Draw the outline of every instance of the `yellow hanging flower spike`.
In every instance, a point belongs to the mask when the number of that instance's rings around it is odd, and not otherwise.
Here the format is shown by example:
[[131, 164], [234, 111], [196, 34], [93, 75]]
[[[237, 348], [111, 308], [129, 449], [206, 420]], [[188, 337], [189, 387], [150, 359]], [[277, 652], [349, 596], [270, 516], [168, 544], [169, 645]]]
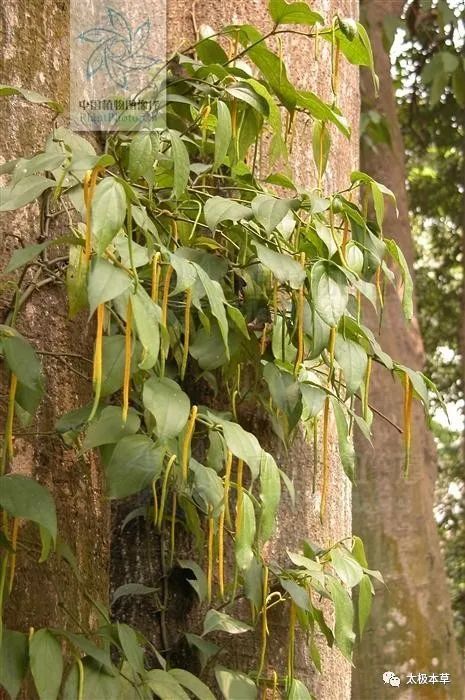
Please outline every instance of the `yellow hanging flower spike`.
[[186, 427], [186, 431], [183, 445], [182, 454], [182, 460], [181, 464], [182, 470], [182, 477], [184, 482], [186, 482], [188, 477], [189, 461], [189, 453], [191, 445], [192, 437], [194, 432], [197, 415], [198, 411], [198, 407], [194, 405], [192, 407], [190, 416]]
[[152, 269], [151, 292], [151, 297], [154, 302], [158, 304], [159, 282], [160, 270], [159, 263], [160, 257], [160, 253], [158, 250], [152, 258]]
[[[295, 374], [297, 374], [304, 359], [304, 312], [305, 290], [305, 286], [304, 284], [299, 288], [297, 303], [297, 323], [298, 345], [298, 349], [295, 364]], [[301, 252], [300, 259], [301, 265], [305, 268], [306, 257], [304, 252]]]
[[259, 665], [257, 675], [259, 682], [264, 669], [267, 649], [267, 639], [269, 632], [267, 622], [267, 611], [268, 589], [268, 585], [269, 571], [267, 566], [264, 566], [263, 583], [263, 591], [262, 608], [261, 612], [262, 616], [261, 639], [261, 649]]
[[207, 601], [210, 605], [212, 598], [212, 589], [213, 567], [213, 550], [214, 528], [214, 521], [212, 515], [212, 509], [211, 505], [209, 509], [208, 526], [208, 552], [207, 559], [208, 557], [207, 568]]
[[94, 400], [93, 406], [88, 421], [90, 422], [94, 417], [99, 404], [102, 381], [102, 360], [103, 338], [103, 328], [105, 307], [103, 303], [97, 306], [97, 327], [94, 353], [93, 372]]
[[173, 271], [172, 265], [169, 265], [166, 273], [163, 290], [162, 311], [162, 322], [165, 328], [167, 324], [168, 302], [169, 290], [171, 278]]
[[123, 424], [125, 424], [127, 420], [129, 401], [130, 378], [131, 372], [132, 348], [132, 306], [130, 298], [127, 305], [126, 318], [125, 347], [124, 381], [123, 379], [123, 403], [122, 416]]
[[168, 481], [173, 465], [176, 459], [176, 455], [172, 455], [169, 460], [165, 472], [162, 487], [159, 512], [158, 513], [158, 530], [160, 531], [162, 526], [165, 506], [167, 493]]
[[8, 590], [9, 594], [11, 594], [13, 588], [15, 572], [17, 552], [16, 553], [19, 527], [19, 518], [14, 518], [13, 521], [11, 544], [13, 551], [11, 554], [10, 569], [10, 574]]
[[169, 563], [170, 569], [173, 565], [175, 549], [175, 530], [177, 510], [177, 495], [175, 491], [173, 491], [172, 498], [172, 512], [171, 516], [170, 539], [170, 550]]
[[184, 325], [184, 337], [183, 354], [180, 375], [181, 380], [184, 380], [187, 365], [190, 335], [190, 313], [192, 298], [192, 289], [190, 288], [186, 290], [185, 302]]
[[405, 453], [404, 472], [404, 476], [407, 477], [409, 473], [411, 450], [411, 433], [412, 413], [413, 391], [413, 386], [411, 380], [406, 373], [404, 376], [404, 441]]
[[84, 201], [86, 208], [86, 228], [85, 251], [85, 260], [87, 264], [90, 261], [92, 245], [91, 222], [91, 211], [92, 201], [95, 190], [98, 175], [105, 170], [101, 166], [97, 166], [92, 170], [87, 171], [84, 177], [83, 183], [84, 197]]

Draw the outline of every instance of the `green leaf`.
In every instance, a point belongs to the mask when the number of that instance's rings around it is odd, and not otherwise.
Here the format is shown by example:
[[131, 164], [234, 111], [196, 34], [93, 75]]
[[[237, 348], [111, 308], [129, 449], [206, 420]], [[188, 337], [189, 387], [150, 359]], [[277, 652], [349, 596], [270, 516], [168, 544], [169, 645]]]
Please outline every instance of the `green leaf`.
[[344, 274], [334, 265], [325, 261], [319, 261], [313, 266], [311, 274], [311, 288], [314, 307], [322, 320], [332, 327], [336, 327], [344, 312], [347, 306], [349, 297], [347, 280]]
[[12, 187], [23, 178], [39, 172], [50, 171], [56, 170], [63, 162], [68, 157], [63, 153], [40, 153], [29, 159], [24, 158], [20, 158], [16, 163], [12, 174], [12, 178], [10, 184]]
[[34, 681], [40, 700], [56, 700], [60, 689], [63, 672], [63, 661], [60, 643], [56, 639], [47, 629], [41, 629], [34, 633], [29, 643], [29, 657], [31, 670]]
[[363, 381], [365, 376], [368, 361], [368, 357], [366, 352], [359, 344], [352, 340], [343, 338], [340, 334], [337, 334], [335, 345], [335, 357], [343, 372], [348, 394], [352, 394], [359, 388]]
[[217, 319], [225, 347], [226, 355], [229, 356], [228, 335], [228, 323], [225, 308], [225, 299], [223, 290], [219, 282], [210, 278], [200, 265], [194, 263], [199, 279], [204, 289], [208, 299], [212, 313]]
[[197, 635], [186, 632], [185, 637], [190, 647], [194, 646], [198, 651], [202, 672], [208, 662], [208, 661], [220, 651], [220, 647], [213, 643]]
[[269, 11], [273, 20], [277, 24], [295, 24], [312, 26], [317, 23], [323, 24], [324, 20], [321, 14], [311, 10], [306, 2], [296, 2], [288, 3], [283, 0], [270, 0], [269, 5]]
[[224, 221], [231, 221], [236, 222], [242, 219], [248, 219], [252, 216], [252, 212], [250, 208], [244, 205], [238, 203], [231, 199], [218, 196], [214, 196], [206, 202], [204, 209], [204, 215], [207, 226], [213, 231], [217, 228], [218, 224]]
[[92, 263], [89, 275], [88, 286], [88, 296], [91, 316], [93, 314], [98, 305], [115, 298], [126, 291], [130, 287], [132, 283], [131, 277], [123, 270], [113, 265], [103, 258], [96, 258]]
[[278, 253], [261, 244], [254, 242], [257, 252], [257, 256], [262, 264], [269, 269], [278, 280], [282, 283], [288, 282], [292, 288], [297, 289], [301, 287], [305, 279], [306, 275], [305, 270], [300, 263], [295, 260], [288, 254]]
[[324, 102], [323, 100], [313, 93], [308, 91], [300, 91], [298, 94], [297, 105], [302, 107], [312, 115], [313, 117], [322, 121], [329, 121], [335, 124], [339, 131], [348, 138], [350, 137], [350, 128], [346, 119], [337, 111]]
[[171, 148], [172, 156], [174, 164], [174, 174], [173, 193], [176, 198], [180, 198], [184, 193], [188, 184], [189, 178], [190, 166], [189, 155], [186, 146], [177, 132], [170, 130]]
[[253, 559], [253, 546], [255, 538], [256, 528], [254, 505], [247, 491], [243, 491], [242, 508], [240, 520], [235, 537], [235, 557], [238, 568], [242, 571], [247, 570]]
[[98, 418], [92, 421], [87, 430], [82, 446], [82, 450], [87, 450], [104, 445], [118, 442], [122, 437], [136, 433], [140, 427], [140, 419], [136, 412], [133, 408], [129, 408], [127, 419], [123, 425], [121, 408], [117, 406], [108, 406], [103, 409]]
[[358, 620], [360, 637], [362, 637], [366, 623], [370, 615], [373, 597], [373, 587], [370, 578], [367, 574], [363, 574], [360, 582], [358, 598]]
[[331, 398], [331, 402], [335, 418], [338, 438], [339, 455], [345, 472], [348, 477], [352, 482], [354, 481], [355, 463], [355, 451], [351, 439], [349, 435], [349, 431], [345, 415], [339, 401], [335, 398]]
[[226, 104], [219, 99], [217, 102], [217, 123], [215, 133], [215, 142], [213, 170], [216, 170], [223, 162], [228, 152], [231, 141], [232, 133], [232, 129], [231, 116], [228, 108]]
[[27, 635], [19, 632], [3, 629], [2, 638], [2, 642], [0, 645], [0, 684], [7, 692], [11, 698], [11, 700], [15, 700], [21, 688], [22, 682], [26, 675], [28, 667], [28, 646]]
[[168, 671], [171, 676], [181, 685], [188, 689], [196, 697], [200, 700], [215, 700], [215, 698], [207, 686], [198, 678], [184, 669], [175, 668]]
[[213, 420], [221, 425], [227, 447], [235, 456], [247, 463], [251, 471], [253, 479], [257, 478], [259, 474], [262, 456], [262, 449], [256, 437], [251, 433], [245, 430], [238, 424], [214, 416]]
[[308, 611], [310, 608], [310, 602], [308, 594], [306, 589], [298, 585], [296, 581], [288, 579], [280, 578], [281, 585], [286, 592], [288, 592], [292, 599], [300, 609]]
[[213, 370], [218, 368], [225, 364], [228, 360], [223, 340], [216, 322], [211, 328], [211, 333], [202, 328], [196, 333], [194, 341], [190, 343], [189, 352], [197, 361], [201, 369], [206, 370]]
[[0, 96], [20, 95], [29, 102], [36, 104], [42, 104], [57, 112], [62, 112], [63, 110], [62, 106], [57, 102], [34, 91], [7, 85], [0, 85]]
[[142, 595], [148, 595], [156, 592], [158, 590], [155, 588], [146, 586], [142, 584], [138, 583], [130, 583], [128, 584], [124, 584], [118, 587], [114, 592], [111, 600], [111, 604], [114, 605], [116, 601], [125, 596]]
[[178, 384], [171, 379], [153, 377], [145, 382], [143, 390], [143, 404], [156, 420], [156, 434], [162, 440], [167, 440], [174, 437], [177, 437], [185, 426], [189, 416], [190, 408], [190, 401], [188, 397], [181, 389]]
[[0, 506], [14, 517], [30, 520], [45, 530], [55, 543], [57, 532], [57, 521], [55, 505], [52, 497], [48, 490], [34, 480], [19, 474], [9, 474], [0, 477]]
[[403, 283], [403, 287], [402, 305], [405, 316], [407, 320], [411, 320], [413, 317], [413, 283], [408, 264], [402, 251], [394, 240], [385, 240], [385, 243], [390, 254], [398, 264], [402, 275]]
[[2, 343], [4, 356], [9, 368], [17, 377], [19, 382], [27, 388], [33, 391], [43, 391], [43, 380], [41, 370], [41, 363], [35, 351], [30, 343], [19, 335], [5, 335], [2, 339]]
[[156, 448], [152, 440], [144, 435], [130, 435], [122, 438], [115, 446], [106, 470], [107, 485], [110, 498], [122, 498], [139, 492], [151, 484], [151, 482], [161, 474], [164, 452], [161, 448]]
[[200, 602], [203, 602], [207, 596], [207, 578], [202, 568], [193, 560], [180, 559], [178, 562], [183, 569], [188, 569], [194, 574], [195, 578], [187, 577], [188, 582], [196, 592]]
[[40, 255], [40, 253], [48, 247], [52, 243], [49, 241], [39, 244], [33, 244], [22, 248], [16, 249], [13, 253], [5, 270], [5, 273], [9, 273], [14, 271], [17, 269], [26, 265]]
[[305, 685], [299, 680], [293, 677], [289, 691], [288, 700], [312, 700], [312, 697]]
[[190, 470], [194, 473], [194, 482], [193, 489], [196, 500], [201, 502], [203, 509], [208, 512], [212, 507], [214, 514], [222, 504], [224, 496], [223, 482], [214, 469], [198, 463], [195, 459], [191, 459], [189, 465]]
[[279, 470], [273, 457], [268, 452], [263, 452], [260, 468], [260, 499], [262, 503], [262, 509], [260, 517], [259, 531], [262, 542], [269, 540], [274, 531], [281, 494], [281, 487]]
[[155, 669], [148, 672], [146, 676], [148, 685], [160, 700], [189, 700], [189, 697], [182, 688], [180, 684], [167, 672], [159, 669]]
[[269, 390], [272, 398], [277, 407], [285, 412], [289, 416], [293, 415], [299, 405], [300, 395], [299, 385], [291, 374], [280, 370], [274, 363], [270, 362], [265, 365], [263, 372], [263, 376], [268, 385]]
[[142, 285], [138, 285], [135, 293], [130, 298], [133, 312], [135, 327], [143, 349], [142, 356], [139, 366], [142, 369], [151, 369], [158, 360], [160, 345], [160, 330], [159, 328], [162, 318], [161, 308], [154, 302], [143, 288]]
[[76, 648], [81, 650], [88, 656], [95, 660], [99, 665], [104, 667], [105, 671], [110, 675], [115, 676], [115, 670], [110, 657], [109, 649], [98, 647], [85, 636], [82, 634], [77, 634], [64, 630], [60, 630], [59, 633], [71, 642]]
[[89, 264], [85, 256], [84, 246], [72, 245], [69, 250], [69, 259], [66, 274], [66, 286], [69, 310], [69, 315], [71, 319], [81, 310], [87, 306], [87, 279]]
[[255, 700], [258, 696], [258, 690], [251, 678], [240, 672], [228, 669], [222, 666], [215, 666], [215, 674], [216, 680], [225, 700]]
[[327, 582], [327, 587], [334, 605], [335, 611], [335, 621], [334, 634], [336, 643], [339, 649], [346, 658], [351, 661], [353, 645], [355, 638], [355, 634], [353, 630], [354, 614], [352, 601], [346, 589], [335, 578], [330, 578]]
[[347, 587], [351, 588], [357, 585], [361, 581], [363, 574], [363, 570], [360, 565], [343, 546], [337, 546], [331, 549], [331, 560], [334, 568], [338, 576]]
[[263, 116], [268, 116], [269, 112], [269, 107], [266, 100], [254, 90], [252, 86], [245, 82], [237, 82], [225, 88], [225, 91], [231, 95], [234, 98], [246, 103]]
[[317, 173], [322, 176], [325, 172], [328, 160], [329, 153], [331, 145], [331, 140], [328, 128], [325, 121], [315, 120], [314, 123], [312, 133], [312, 144], [313, 156], [316, 167]]
[[240, 634], [254, 630], [251, 626], [226, 614], [210, 608], [205, 616], [202, 635], [202, 637], [212, 632], [219, 631], [226, 632], [230, 634]]
[[116, 624], [119, 638], [123, 652], [129, 664], [136, 673], [143, 675], [145, 670], [144, 665], [144, 653], [143, 648], [139, 645], [136, 633], [131, 627], [126, 624], [117, 622]]
[[126, 195], [123, 186], [112, 177], [106, 177], [96, 187], [94, 196], [92, 200], [92, 211], [91, 215], [92, 225], [92, 233], [98, 255], [103, 255], [106, 249], [113, 239], [123, 226], [126, 215]]
[[326, 397], [326, 392], [321, 388], [302, 382], [300, 384], [300, 389], [302, 397], [303, 407], [303, 412], [302, 416], [303, 420], [307, 420], [316, 416], [320, 413], [323, 408]]
[[[101, 396], [104, 397], [112, 394], [122, 387], [125, 358], [125, 337], [119, 334], [111, 336], [104, 336], [103, 340], [102, 379], [102, 383]], [[136, 365], [136, 359], [133, 353], [131, 368], [131, 373], [134, 372]]]
[[13, 187], [5, 187], [0, 190], [0, 211], [9, 211], [20, 208], [33, 201], [39, 197], [45, 190], [57, 186], [55, 181], [45, 177], [37, 175], [32, 175], [22, 179]]
[[128, 173], [131, 180], [136, 181], [147, 173], [152, 167], [155, 160], [155, 156], [152, 138], [152, 134], [148, 132], [139, 132], [132, 140], [129, 146], [128, 169]]
[[281, 222], [293, 207], [300, 200], [292, 199], [283, 199], [264, 194], [258, 194], [252, 201], [251, 205], [255, 218], [264, 228], [269, 235]]

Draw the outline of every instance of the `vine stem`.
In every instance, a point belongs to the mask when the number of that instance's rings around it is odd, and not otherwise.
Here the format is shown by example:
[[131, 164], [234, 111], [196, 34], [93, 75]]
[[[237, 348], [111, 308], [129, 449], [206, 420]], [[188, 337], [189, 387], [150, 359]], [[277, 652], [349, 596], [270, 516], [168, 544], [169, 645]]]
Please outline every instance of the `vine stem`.
[[262, 615], [261, 642], [261, 650], [259, 666], [257, 674], [259, 679], [262, 675], [265, 664], [267, 645], [267, 639], [269, 632], [267, 622], [267, 610], [268, 588], [269, 569], [265, 564], [264, 568], [263, 579], [263, 592]]
[[104, 312], [105, 308], [104, 304], [99, 304], [97, 308], [97, 328], [94, 354], [93, 373], [94, 395], [94, 403], [88, 421], [89, 423], [93, 419], [97, 410], [100, 398], [102, 379], [102, 358], [103, 336]]

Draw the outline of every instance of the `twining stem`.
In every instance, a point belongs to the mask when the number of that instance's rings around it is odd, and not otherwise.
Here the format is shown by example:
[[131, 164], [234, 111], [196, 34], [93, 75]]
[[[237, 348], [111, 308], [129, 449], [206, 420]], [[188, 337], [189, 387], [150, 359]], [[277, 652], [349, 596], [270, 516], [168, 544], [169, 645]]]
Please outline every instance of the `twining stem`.
[[151, 299], [156, 303], [158, 303], [159, 287], [160, 268], [159, 263], [160, 257], [160, 253], [158, 250], [152, 258], [152, 267], [151, 290]]
[[212, 598], [212, 590], [213, 568], [213, 554], [214, 526], [214, 522], [212, 514], [212, 508], [210, 505], [209, 509], [208, 526], [208, 551], [207, 574], [207, 601], [210, 605]]
[[324, 403], [323, 424], [323, 472], [322, 489], [320, 511], [320, 519], [323, 524], [325, 518], [327, 497], [329, 474], [329, 416], [330, 398], [327, 396]]
[[313, 470], [312, 489], [312, 493], [315, 493], [316, 489], [316, 483], [318, 460], [318, 418], [316, 415], [313, 420], [313, 458], [314, 466]]
[[102, 359], [103, 337], [104, 314], [105, 308], [104, 303], [97, 306], [97, 327], [94, 353], [93, 370], [94, 401], [91, 413], [88, 419], [89, 423], [93, 419], [97, 410], [100, 398], [102, 381]]
[[168, 481], [171, 471], [173, 465], [176, 459], [176, 455], [172, 455], [169, 460], [165, 471], [162, 488], [159, 511], [158, 514], [158, 523], [157, 521], [158, 530], [161, 530], [163, 519], [166, 500], [167, 493]]
[[235, 527], [236, 533], [240, 531], [242, 519], [243, 497], [243, 489], [242, 485], [243, 481], [243, 467], [244, 463], [242, 459], [239, 459], [237, 466], [237, 493], [236, 512], [236, 516]]
[[[304, 312], [305, 290], [305, 284], [302, 284], [298, 292], [297, 307], [297, 325], [298, 343], [297, 341], [298, 348], [294, 370], [295, 374], [297, 374], [304, 359]], [[300, 256], [300, 262], [305, 270], [305, 261], [306, 259], [305, 252], [302, 252]]]
[[294, 676], [295, 648], [295, 635], [296, 615], [296, 611], [295, 604], [292, 600], [290, 603], [289, 626], [288, 656], [288, 676], [289, 684], [291, 684]]
[[269, 632], [267, 622], [267, 611], [268, 589], [268, 583], [269, 571], [267, 566], [264, 566], [263, 581], [263, 596], [262, 609], [261, 613], [262, 615], [261, 638], [261, 649], [259, 665], [257, 676], [260, 680], [265, 664], [267, 645], [267, 639]]
[[4, 440], [1, 459], [0, 470], [0, 475], [3, 476], [5, 472], [8, 461], [11, 461], [13, 454], [13, 427], [15, 407], [15, 399], [17, 387], [17, 377], [13, 372], [10, 379], [10, 383], [7, 412], [5, 427]]
[[183, 354], [180, 375], [182, 381], [184, 379], [187, 365], [188, 357], [190, 334], [190, 314], [192, 298], [192, 289], [190, 288], [186, 290], [185, 302], [184, 323], [184, 337]]
[[132, 306], [130, 298], [127, 305], [126, 316], [125, 347], [125, 361], [124, 368], [123, 391], [123, 403], [122, 416], [123, 424], [126, 424], [127, 419], [129, 404], [130, 379], [131, 373], [132, 349]]
[[19, 527], [19, 518], [13, 518], [13, 524], [11, 542], [11, 546], [13, 551], [11, 554], [9, 583], [8, 590], [11, 595], [13, 587], [15, 574], [16, 562], [16, 552], [18, 535]]
[[407, 374], [405, 374], [404, 381], [404, 441], [405, 453], [404, 472], [404, 476], [407, 477], [409, 473], [411, 450], [411, 434], [412, 412], [413, 390], [413, 385]]
[[170, 533], [170, 554], [169, 561], [170, 569], [173, 565], [175, 549], [175, 529], [177, 510], [177, 495], [175, 491], [173, 491], [172, 498], [172, 509]]

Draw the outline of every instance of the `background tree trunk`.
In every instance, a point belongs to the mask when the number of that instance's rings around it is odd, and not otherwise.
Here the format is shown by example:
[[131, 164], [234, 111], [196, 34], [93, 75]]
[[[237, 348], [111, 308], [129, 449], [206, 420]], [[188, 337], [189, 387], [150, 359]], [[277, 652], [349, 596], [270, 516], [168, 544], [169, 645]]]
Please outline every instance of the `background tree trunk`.
[[[256, 406], [240, 417], [245, 427], [255, 433], [263, 446], [274, 454], [280, 467], [294, 480], [296, 491], [296, 506], [294, 512], [284, 496], [277, 535], [266, 553], [270, 560], [286, 560], [286, 549], [297, 549], [305, 538], [326, 546], [351, 534], [351, 487], [342, 470], [337, 453], [335, 429], [331, 439], [331, 471], [327, 518], [323, 527], [319, 520], [319, 506], [321, 491], [321, 471], [318, 465], [317, 492], [312, 494], [312, 473], [314, 466], [312, 451], [301, 434], [288, 454], [273, 438], [270, 426], [256, 415]], [[216, 29], [232, 22], [252, 22], [261, 29], [269, 25], [266, 0], [236, 0], [232, 2], [172, 0], [168, 4], [168, 36], [171, 50], [180, 46], [183, 39], [190, 45], [195, 29], [206, 23]], [[160, 547], [156, 534], [148, 531], [140, 518], [131, 522], [121, 534], [120, 520], [134, 507], [133, 503], [116, 508], [114, 516], [112, 555], [112, 588], [128, 582], [153, 583], [153, 576], [160, 571], [159, 553]], [[328, 193], [346, 187], [351, 170], [356, 169], [358, 158], [358, 71], [341, 58], [340, 107], [354, 129], [351, 142], [332, 130], [333, 143], [326, 184]], [[292, 78], [301, 86], [313, 90], [327, 101], [331, 102], [330, 81], [331, 52], [329, 42], [319, 41], [317, 61], [312, 46], [293, 37], [283, 42], [283, 56]], [[313, 674], [303, 639], [296, 660], [296, 676], [312, 687], [318, 700], [347, 700], [350, 696], [350, 666], [337, 651], [328, 650], [325, 642], [321, 645], [323, 669], [321, 677]], [[177, 652], [182, 653], [182, 633], [186, 628], [186, 614], [193, 621], [200, 617], [180, 578], [178, 592], [170, 601], [165, 623], [168, 639], [164, 639], [170, 647], [178, 647]], [[316, 186], [316, 176], [311, 153], [311, 125], [298, 123], [291, 161], [295, 177], [303, 184]], [[158, 647], [163, 641], [153, 623], [155, 611], [149, 602], [142, 600], [135, 606], [117, 611], [130, 621], [135, 620]], [[228, 665], [245, 670], [256, 667], [257, 643], [243, 639], [228, 643]], [[285, 616], [281, 613], [275, 621], [274, 638], [270, 643], [269, 667], [284, 670], [288, 630]], [[359, 4], [354, 0], [322, 0], [314, 6], [329, 22], [335, 14], [357, 18]], [[175, 583], [173, 572], [170, 583]]]
[[[378, 586], [372, 615], [356, 655], [352, 697], [356, 700], [391, 698], [392, 688], [383, 685], [382, 673], [391, 670], [401, 677], [402, 683], [395, 696], [399, 698], [462, 698], [464, 688], [454, 636], [450, 599], [433, 511], [433, 498], [437, 467], [435, 446], [421, 409], [416, 405], [412, 425], [413, 441], [410, 474], [408, 480], [402, 479], [403, 447], [401, 436], [385, 422], [375, 416], [373, 448], [361, 438], [357, 439], [358, 467], [357, 485], [353, 495], [353, 530], [364, 540], [370, 565], [382, 570], [387, 587]], [[378, 152], [364, 150], [361, 157], [363, 170], [393, 190], [397, 198], [399, 219], [391, 206], [385, 221], [385, 236], [396, 239], [404, 252], [411, 270], [414, 259], [414, 249], [409, 225], [403, 142], [398, 122], [389, 59], [382, 42], [383, 21], [388, 12], [399, 18], [404, 3], [400, 1], [386, 4], [383, 0], [371, 0], [362, 3], [374, 52], [376, 68], [380, 78], [380, 99], [376, 103], [368, 80], [362, 79], [362, 97], [368, 105], [381, 111], [390, 129], [392, 147], [381, 145]], [[388, 284], [380, 343], [394, 359], [419, 370], [424, 364], [423, 344], [418, 324], [415, 320], [407, 327], [403, 318], [398, 291]], [[402, 425], [402, 389], [382, 370], [373, 372], [371, 402], [398, 425]], [[406, 684], [406, 675], [420, 673], [445, 672], [451, 675], [452, 683], [448, 686], [425, 685], [421, 688]]]
[[[91, 374], [91, 364], [85, 359], [92, 356], [92, 330], [86, 322], [85, 314], [70, 323], [62, 284], [54, 282], [34, 291], [19, 313], [17, 327], [31, 342], [37, 350], [53, 353], [42, 357], [46, 382], [46, 393], [33, 423], [25, 429], [15, 423], [14, 456], [12, 471], [32, 476], [50, 489], [57, 504], [59, 534], [75, 551], [80, 572], [89, 595], [106, 602], [108, 592], [108, 512], [102, 496], [102, 481], [100, 468], [94, 456], [78, 457], [74, 449], [66, 447], [54, 430], [55, 421], [64, 413], [87, 403], [91, 396], [91, 382], [82, 378]], [[69, 3], [52, 0], [5, 0], [1, 6], [3, 57], [1, 82], [35, 90], [58, 100], [66, 106], [68, 102]], [[76, 623], [92, 627], [95, 621], [94, 611], [64, 563], [59, 565], [54, 557], [49, 563], [38, 565], [19, 554], [14, 588], [6, 609], [6, 626], [27, 632], [30, 627], [68, 627], [76, 630]], [[6, 160], [32, 155], [41, 150], [52, 126], [52, 111], [19, 99], [1, 98], [1, 120], [3, 133], [2, 158]], [[39, 206], [35, 204], [25, 209], [3, 215], [0, 237], [0, 259], [5, 267], [14, 249], [40, 240], [44, 233], [39, 224]], [[4, 324], [14, 297], [14, 286], [3, 285], [0, 297], [0, 322]], [[50, 228], [49, 237], [62, 234], [67, 222], [59, 220]], [[2, 368], [2, 407], [6, 404], [6, 375]], [[28, 271], [23, 282], [23, 290], [31, 284], [32, 276]], [[65, 353], [79, 353], [83, 359], [67, 357]], [[24, 528], [20, 528], [19, 541], [25, 535]], [[18, 274], [13, 274], [10, 281], [18, 281]], [[68, 609], [78, 620], [69, 619]], [[2, 408], [2, 430], [4, 423], [4, 412]], [[29, 689], [27, 699], [34, 697]]]

